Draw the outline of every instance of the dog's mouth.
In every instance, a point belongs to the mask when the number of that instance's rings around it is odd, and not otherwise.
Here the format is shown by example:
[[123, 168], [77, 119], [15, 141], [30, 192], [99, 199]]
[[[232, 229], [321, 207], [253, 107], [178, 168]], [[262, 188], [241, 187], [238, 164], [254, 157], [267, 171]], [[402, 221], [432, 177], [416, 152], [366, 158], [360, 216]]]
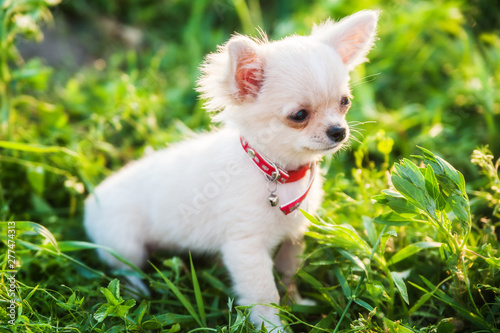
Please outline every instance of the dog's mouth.
[[305, 147], [304, 146], [305, 150], [306, 150], [313, 153], [323, 154], [327, 154], [335, 151], [341, 148], [341, 147], [343, 143], [336, 143], [329, 146], [319, 148]]

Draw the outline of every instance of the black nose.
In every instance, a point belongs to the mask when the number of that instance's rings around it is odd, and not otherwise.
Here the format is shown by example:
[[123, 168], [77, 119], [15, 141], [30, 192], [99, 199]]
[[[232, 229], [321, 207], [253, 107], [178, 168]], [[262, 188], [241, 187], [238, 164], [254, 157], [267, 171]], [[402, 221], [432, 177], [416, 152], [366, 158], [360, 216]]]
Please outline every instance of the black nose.
[[340, 142], [345, 139], [346, 135], [346, 129], [343, 127], [331, 126], [327, 131], [327, 135], [332, 141], [336, 142]]

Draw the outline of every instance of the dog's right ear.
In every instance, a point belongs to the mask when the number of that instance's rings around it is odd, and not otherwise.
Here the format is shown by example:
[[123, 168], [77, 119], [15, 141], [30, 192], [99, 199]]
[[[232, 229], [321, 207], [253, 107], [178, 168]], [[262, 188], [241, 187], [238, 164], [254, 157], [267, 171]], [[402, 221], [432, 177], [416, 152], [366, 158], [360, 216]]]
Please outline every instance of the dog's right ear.
[[368, 52], [374, 43], [377, 23], [380, 12], [375, 10], [363, 10], [345, 18], [336, 23], [330, 20], [314, 27], [311, 36], [329, 45], [335, 49], [348, 69], [351, 70], [360, 63], [367, 61], [366, 56]]
[[235, 36], [229, 40], [226, 46], [229, 55], [230, 69], [230, 77], [229, 79], [230, 89], [234, 99], [239, 103], [244, 102], [253, 101], [257, 96], [261, 88], [263, 81], [263, 62], [258, 53], [258, 44], [249, 38], [244, 36]]

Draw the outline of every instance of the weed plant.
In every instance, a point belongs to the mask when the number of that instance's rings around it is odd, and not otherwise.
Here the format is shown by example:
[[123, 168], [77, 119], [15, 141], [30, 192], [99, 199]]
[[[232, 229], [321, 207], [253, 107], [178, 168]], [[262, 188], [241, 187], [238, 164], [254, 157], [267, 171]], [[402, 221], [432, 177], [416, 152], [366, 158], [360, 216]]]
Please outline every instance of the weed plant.
[[[246, 308], [235, 306], [226, 270], [213, 258], [181, 257], [166, 253], [155, 253], [145, 271], [132, 266], [133, 273], [106, 268], [96, 257], [96, 246], [88, 241], [82, 228], [83, 200], [101, 180], [131, 160], [209, 128], [210, 121], [193, 89], [202, 57], [236, 31], [257, 36], [259, 25], [274, 39], [293, 33], [307, 33], [313, 23], [330, 17], [339, 18], [362, 9], [382, 9], [377, 44], [370, 54], [371, 62], [352, 74], [354, 105], [348, 116], [354, 133], [349, 150], [324, 158], [325, 200], [316, 217], [307, 215], [311, 223], [304, 260], [295, 277], [304, 295], [317, 303], [313, 307], [294, 304], [285, 292], [279, 305], [284, 320], [293, 332], [500, 332], [500, 182], [499, 178], [500, 74], [500, 5], [494, 0], [473, 1], [445, 0], [430, 2], [414, 0], [314, 1], [201, 0], [193, 1], [85, 0], [61, 2], [57, 0], [0, 0], [0, 221], [0, 332], [252, 332]], [[23, 56], [23, 46], [41, 41], [47, 31], [79, 46], [62, 61]], [[142, 277], [149, 283], [152, 296], [141, 300], [124, 282], [127, 273]], [[86, 56], [76, 61], [76, 51]]]

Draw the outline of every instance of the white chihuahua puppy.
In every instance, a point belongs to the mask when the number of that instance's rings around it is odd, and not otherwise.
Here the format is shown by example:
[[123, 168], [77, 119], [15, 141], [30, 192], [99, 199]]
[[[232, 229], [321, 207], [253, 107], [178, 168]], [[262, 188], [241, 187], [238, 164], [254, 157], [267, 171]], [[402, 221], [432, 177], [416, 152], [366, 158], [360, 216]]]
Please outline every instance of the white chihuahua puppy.
[[[198, 90], [206, 100], [206, 109], [214, 114], [214, 120], [223, 124], [222, 128], [161, 150], [129, 165], [104, 181], [86, 201], [84, 222], [88, 235], [95, 243], [112, 248], [135, 265], [144, 267], [150, 248], [160, 248], [205, 253], [220, 254], [230, 274], [239, 305], [261, 304], [254, 306], [249, 317], [256, 325], [283, 330], [277, 309], [262, 304], [279, 303], [279, 296], [273, 275], [273, 265], [283, 276], [283, 281], [291, 287], [302, 249], [302, 239], [309, 222], [299, 211], [298, 207], [313, 213], [320, 204], [322, 196], [322, 181], [316, 165], [323, 155], [337, 152], [349, 138], [349, 130], [345, 117], [350, 105], [349, 71], [366, 60], [366, 55], [373, 44], [378, 16], [378, 11], [361, 11], [336, 23], [329, 20], [314, 27], [310, 36], [292, 36], [270, 43], [264, 35], [260, 40], [239, 35], [233, 37], [215, 53], [208, 55], [202, 69]], [[114, 268], [128, 268], [106, 251], [99, 251], [100, 257]], [[294, 291], [294, 300], [301, 302], [298, 292]], [[138, 279], [135, 286], [146, 289]]]

